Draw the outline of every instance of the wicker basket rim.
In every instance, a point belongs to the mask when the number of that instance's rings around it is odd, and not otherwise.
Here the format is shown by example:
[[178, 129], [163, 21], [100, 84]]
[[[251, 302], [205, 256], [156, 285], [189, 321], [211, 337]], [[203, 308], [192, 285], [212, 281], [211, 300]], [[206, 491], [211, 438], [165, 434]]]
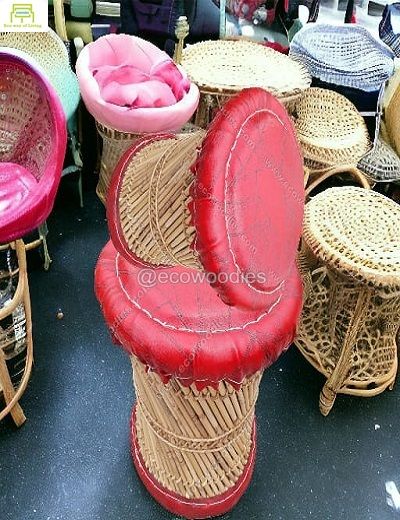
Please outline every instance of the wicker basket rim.
[[[205, 89], [212, 92], [216, 90], [223, 92], [237, 92], [246, 87], [259, 86], [279, 96], [290, 95], [301, 92], [309, 87], [311, 83], [311, 77], [305, 66], [289, 57], [275, 50], [247, 40], [207, 40], [189, 46], [184, 49], [182, 59], [182, 65], [191, 80], [195, 82], [201, 90]], [[263, 79], [258, 77], [256, 82], [249, 81], [248, 70], [243, 62], [243, 56], [241, 51], [247, 51], [252, 57], [269, 59], [269, 65], [274, 64], [280, 80], [277, 86], [268, 84], [267, 76], [271, 77], [271, 68]], [[215, 78], [215, 70], [212, 70], [213, 54], [224, 61], [228, 67], [238, 70], [235, 64], [239, 66], [243, 76], [243, 83], [237, 85], [218, 82]], [[204, 53], [207, 58], [207, 64], [202, 63], [200, 75], [196, 74], [199, 63], [199, 52], [209, 49], [213, 52]], [[286, 84], [282, 79], [282, 71], [287, 70], [290, 63], [291, 74], [285, 76]], [[207, 73], [207, 81], [203, 80], [205, 72]], [[297, 75], [293, 74], [296, 69]]]
[[[342, 252], [328, 240], [331, 238], [337, 241], [343, 237], [338, 237], [339, 230], [336, 230], [330, 217], [329, 204], [345, 209], [357, 203], [354, 198], [359, 197], [366, 199], [362, 204], [367, 204], [369, 198], [375, 208], [389, 207], [394, 216], [393, 232], [397, 233], [400, 226], [400, 206], [387, 197], [376, 192], [357, 187], [340, 187], [328, 189], [317, 195], [306, 205], [305, 214], [303, 236], [308, 246], [315, 255], [323, 262], [327, 262], [329, 266], [340, 272], [344, 271], [357, 279], [363, 278], [367, 283], [380, 287], [391, 287], [400, 288], [400, 235], [398, 241], [399, 247], [393, 251], [397, 264], [386, 262], [376, 263], [375, 267], [362, 266], [346, 256], [346, 251], [355, 255], [360, 254], [361, 260], [360, 248], [364, 259], [372, 250], [373, 243], [364, 244], [362, 248], [353, 242], [354, 248], [350, 248], [342, 241], [340, 245]], [[324, 216], [328, 219], [321, 227], [320, 221], [312, 217], [312, 212], [317, 205], [324, 209]], [[352, 222], [352, 231], [357, 233], [357, 226], [360, 231], [365, 224], [365, 222]], [[380, 271], [380, 265], [390, 268], [388, 273]], [[377, 223], [383, 221], [376, 215]], [[381, 231], [387, 232], [386, 228]]]

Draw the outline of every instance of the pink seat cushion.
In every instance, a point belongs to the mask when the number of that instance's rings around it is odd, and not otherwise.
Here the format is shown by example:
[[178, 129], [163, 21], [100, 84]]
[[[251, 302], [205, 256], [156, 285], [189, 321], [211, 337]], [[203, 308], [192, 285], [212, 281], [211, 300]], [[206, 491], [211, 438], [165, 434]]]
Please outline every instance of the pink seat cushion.
[[16, 212], [23, 206], [25, 201], [29, 198], [31, 192], [37, 188], [37, 182], [35, 178], [28, 170], [21, 166], [10, 162], [0, 162], [0, 214], [3, 215]]
[[180, 267], [163, 269], [144, 269], [132, 264], [116, 251], [110, 241], [100, 255], [95, 274], [95, 289], [105, 317], [113, 336], [129, 354], [134, 354], [144, 363], [156, 371], [167, 380], [172, 375], [189, 385], [193, 380], [201, 387], [209, 384], [214, 385], [221, 380], [228, 380], [235, 384], [240, 384], [246, 376], [270, 365], [293, 340], [302, 302], [301, 282], [297, 270], [293, 269], [285, 287], [285, 292], [275, 305], [267, 310], [243, 310], [225, 305], [206, 281], [202, 281], [198, 271]]
[[197, 107], [199, 95], [197, 87], [190, 83], [185, 73], [177, 67], [168, 55], [149, 42], [136, 37], [123, 34], [119, 35], [112, 34], [101, 38], [85, 47], [79, 55], [76, 68], [82, 96], [87, 107], [97, 121], [107, 126], [121, 131], [138, 133], [168, 131], [178, 130], [189, 120]]

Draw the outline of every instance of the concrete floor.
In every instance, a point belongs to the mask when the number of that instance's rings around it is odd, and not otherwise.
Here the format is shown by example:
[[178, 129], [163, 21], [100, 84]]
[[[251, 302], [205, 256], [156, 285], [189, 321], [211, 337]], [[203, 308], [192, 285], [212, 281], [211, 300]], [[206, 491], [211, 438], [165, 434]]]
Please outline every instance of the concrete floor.
[[[30, 280], [33, 310], [35, 365], [31, 381], [21, 403], [29, 420], [18, 431], [8, 418], [0, 424], [0, 520], [172, 520], [176, 518], [157, 505], [138, 480], [130, 458], [128, 426], [131, 408], [134, 401], [129, 360], [123, 352], [112, 344], [93, 292], [93, 272], [98, 254], [108, 238], [104, 210], [92, 190], [85, 194], [85, 209], [78, 209], [76, 186], [66, 179], [60, 191], [55, 211], [49, 220], [50, 234], [49, 241], [53, 262], [50, 272], [45, 273], [38, 267], [31, 269]], [[400, 496], [395, 493], [400, 487], [400, 387], [372, 399], [361, 399], [339, 396], [329, 417], [323, 418], [318, 411], [318, 396], [324, 380], [293, 347], [263, 376], [257, 408], [258, 424], [258, 448], [256, 468], [251, 485], [237, 507], [223, 518], [227, 520], [394, 520], [400, 518]], [[333, 11], [325, 1], [321, 9], [322, 21], [331, 20], [344, 14]], [[398, 510], [387, 502], [386, 486], [393, 490], [391, 502], [398, 500]], [[55, 318], [60, 308], [64, 314], [64, 320]], [[379, 17], [370, 21], [376, 29]]]
[[[53, 260], [51, 270], [47, 273], [38, 268], [32, 269], [30, 275], [33, 310], [35, 365], [31, 381], [21, 403], [29, 420], [18, 431], [8, 419], [0, 423], [0, 520], [170, 520], [176, 518], [157, 505], [137, 478], [129, 453], [129, 416], [134, 399], [129, 360], [123, 352], [112, 344], [93, 292], [93, 272], [97, 257], [108, 238], [104, 210], [92, 190], [85, 195], [85, 209], [78, 209], [76, 187], [66, 179], [60, 191], [56, 208], [49, 221], [50, 233], [49, 241]], [[371, 399], [339, 397], [330, 415], [325, 419], [318, 411], [318, 396], [324, 380], [293, 347], [263, 376], [257, 408], [258, 422], [258, 445], [257, 462], [252, 483], [237, 507], [223, 518], [227, 520], [304, 520], [394, 520], [400, 517], [387, 503], [385, 484], [392, 481], [400, 490], [400, 387]], [[62, 308], [64, 320], [56, 319], [57, 310]]]

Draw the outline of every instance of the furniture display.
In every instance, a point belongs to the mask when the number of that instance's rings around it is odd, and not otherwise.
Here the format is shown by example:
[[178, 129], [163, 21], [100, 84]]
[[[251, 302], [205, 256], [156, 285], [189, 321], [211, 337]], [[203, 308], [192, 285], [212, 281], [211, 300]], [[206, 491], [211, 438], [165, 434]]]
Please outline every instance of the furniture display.
[[202, 42], [186, 47], [183, 52], [181, 64], [191, 80], [199, 87], [201, 95], [198, 109], [196, 113], [195, 124], [201, 127], [206, 128], [214, 116], [217, 110], [223, 106], [226, 101], [243, 89], [249, 87], [260, 87], [274, 94], [291, 112], [303, 93], [311, 85], [311, 78], [304, 66], [284, 55], [272, 49], [253, 42], [242, 40], [219, 40]]
[[[129, 149], [115, 171], [107, 200], [108, 221], [112, 240], [102, 251], [95, 272], [95, 291], [113, 339], [131, 356], [137, 402], [132, 413], [131, 431], [133, 460], [140, 478], [153, 497], [174, 514], [192, 518], [203, 518], [224, 514], [236, 504], [249, 484], [254, 465], [256, 445], [254, 409], [262, 373], [290, 344], [294, 336], [302, 301], [301, 284], [295, 261], [303, 214], [304, 194], [302, 162], [292, 123], [283, 106], [264, 89], [247, 89], [228, 102], [214, 120], [206, 135], [201, 130], [186, 136], [162, 135], [142, 138]], [[262, 146], [265, 138], [269, 139], [270, 147]]]
[[377, 192], [356, 187], [330, 188], [317, 195], [306, 205], [302, 248], [299, 259], [304, 284], [305, 298], [301, 319], [295, 343], [306, 359], [327, 378], [320, 396], [320, 410], [323, 415], [328, 415], [338, 393], [360, 396], [373, 396], [393, 386], [397, 371], [397, 354], [396, 337], [400, 322], [400, 251], [399, 242], [400, 206]]

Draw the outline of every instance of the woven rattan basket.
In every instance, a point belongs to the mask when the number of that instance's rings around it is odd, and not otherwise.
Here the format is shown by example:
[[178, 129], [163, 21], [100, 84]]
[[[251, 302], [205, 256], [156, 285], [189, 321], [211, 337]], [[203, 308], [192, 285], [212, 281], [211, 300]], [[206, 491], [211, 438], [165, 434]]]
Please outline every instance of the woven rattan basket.
[[291, 112], [302, 93], [311, 85], [311, 78], [303, 66], [284, 55], [274, 50], [253, 42], [241, 40], [218, 40], [201, 42], [187, 47], [183, 52], [182, 65], [190, 78], [200, 88], [201, 96], [198, 111], [196, 115], [196, 124], [204, 128], [211, 120], [216, 109], [220, 108], [231, 97], [245, 88], [258, 86], [274, 94]]
[[195, 176], [190, 169], [197, 156], [197, 150], [205, 136], [204, 131], [199, 130], [194, 132], [154, 141], [148, 144], [137, 153], [127, 167], [127, 172], [119, 189], [121, 229], [129, 248], [140, 259], [153, 265], [183, 265], [190, 267], [202, 268], [191, 246], [194, 238], [194, 228], [189, 225], [190, 218], [187, 207], [190, 201], [189, 188]]
[[345, 24], [341, 26], [324, 24], [309, 24], [294, 36], [290, 48], [290, 56], [303, 64], [312, 76], [326, 82], [366, 91], [377, 91], [386, 80], [392, 75], [394, 67], [393, 53], [377, 41], [365, 27], [353, 24]]
[[185, 388], [177, 379], [172, 379], [165, 385], [155, 372], [146, 371], [144, 365], [132, 356], [135, 390], [137, 398], [137, 404], [135, 412], [135, 425], [132, 429], [132, 434], [140, 449], [140, 456], [149, 473], [167, 490], [189, 499], [206, 499], [221, 495], [233, 487], [242, 476], [250, 459], [254, 457], [254, 412], [262, 371], [244, 381], [239, 390], [235, 389], [228, 383], [220, 382], [217, 390], [208, 387], [201, 391], [197, 390], [195, 384]]
[[342, 393], [363, 396], [373, 396], [394, 385], [397, 369], [396, 335], [399, 328], [400, 318], [400, 206], [384, 196], [369, 190], [342, 187], [327, 190], [313, 198], [306, 208], [302, 249], [299, 261], [305, 288], [305, 300], [296, 343], [302, 353], [311, 364], [327, 377], [327, 381], [321, 393], [320, 404], [321, 411], [325, 416], [332, 407], [337, 393]]
[[389, 182], [398, 181], [400, 178], [400, 158], [392, 148], [380, 138], [378, 138], [372, 150], [362, 157], [358, 164], [358, 169], [362, 171], [372, 182]]
[[306, 165], [312, 170], [317, 170], [328, 166], [351, 165], [356, 165], [363, 155], [367, 153], [371, 146], [365, 122], [353, 104], [340, 94], [326, 89], [316, 88], [310, 88], [304, 94], [296, 107], [295, 124], [298, 138], [301, 145]]

